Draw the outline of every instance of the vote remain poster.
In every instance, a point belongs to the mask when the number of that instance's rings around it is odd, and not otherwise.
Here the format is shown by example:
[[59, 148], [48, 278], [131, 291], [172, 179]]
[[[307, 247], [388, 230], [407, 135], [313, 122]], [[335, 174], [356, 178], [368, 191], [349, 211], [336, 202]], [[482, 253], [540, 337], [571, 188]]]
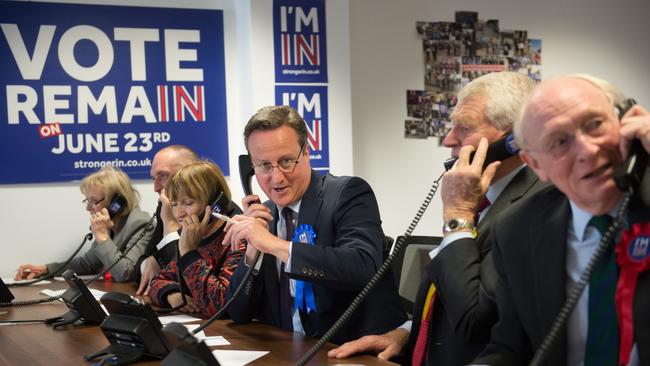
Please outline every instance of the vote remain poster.
[[223, 12], [219, 10], [68, 4], [3, 1], [0, 5], [0, 147], [3, 164], [0, 174], [0, 184], [55, 182], [78, 180], [107, 164], [118, 166], [135, 179], [148, 179], [153, 156], [160, 148], [173, 144], [186, 145], [219, 164], [225, 175], [229, 175], [225, 83]]

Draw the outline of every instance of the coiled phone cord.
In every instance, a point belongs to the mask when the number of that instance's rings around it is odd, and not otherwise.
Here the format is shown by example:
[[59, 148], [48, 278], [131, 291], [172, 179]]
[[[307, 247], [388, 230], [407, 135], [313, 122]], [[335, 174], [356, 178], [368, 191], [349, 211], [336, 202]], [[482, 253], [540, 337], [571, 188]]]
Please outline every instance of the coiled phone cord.
[[[86, 282], [87, 286], [99, 278], [103, 276], [128, 254], [131, 249], [143, 238], [145, 234], [153, 228], [153, 223], [156, 219], [157, 215], [155, 213], [146, 224], [141, 228], [143, 228], [135, 239], [131, 238], [131, 243], [112, 264], [98, 274]], [[62, 294], [46, 298], [31, 300], [4, 302], [0, 302], [0, 307], [28, 306], [43, 303], [53, 302], [62, 298], [63, 294]], [[85, 236], [81, 244], [69, 259], [65, 263], [50, 274], [30, 281], [19, 284], [20, 285], [28, 285], [54, 277], [60, 271], [65, 268], [81, 249], [86, 242], [92, 238], [92, 234], [90, 233]]]
[[38, 277], [28, 281], [20, 282], [6, 285], [9, 287], [13, 287], [26, 286], [43, 281], [51, 279], [60, 273], [70, 263], [83, 247], [87, 241], [92, 240], [93, 236], [93, 233], [87, 233], [84, 237], [81, 243], [68, 259], [60, 266], [50, 273], [44, 276]]
[[623, 222], [627, 214], [628, 208], [632, 195], [631, 188], [624, 196], [621, 204], [617, 212], [617, 216], [613, 222], [602, 237], [599, 244], [586, 267], [582, 273], [578, 281], [571, 289], [563, 306], [545, 337], [535, 353], [533, 358], [529, 365], [534, 366], [540, 365], [544, 360], [560, 332], [564, 327], [568, 318], [572, 312], [581, 296], [585, 288], [588, 284], [594, 268], [598, 262], [602, 259], [616, 234], [623, 225]]
[[440, 181], [445, 173], [443, 173], [434, 181], [426, 197], [403, 236], [398, 239], [391, 253], [368, 283], [355, 298], [350, 305], [326, 333], [310, 348], [295, 365], [303, 366], [308, 362], [332, 336], [336, 334], [341, 327], [345, 324], [353, 313], [368, 295], [371, 290], [382, 277], [389, 268], [392, 261], [399, 251], [405, 241], [413, 232], [435, 195], [438, 189]]

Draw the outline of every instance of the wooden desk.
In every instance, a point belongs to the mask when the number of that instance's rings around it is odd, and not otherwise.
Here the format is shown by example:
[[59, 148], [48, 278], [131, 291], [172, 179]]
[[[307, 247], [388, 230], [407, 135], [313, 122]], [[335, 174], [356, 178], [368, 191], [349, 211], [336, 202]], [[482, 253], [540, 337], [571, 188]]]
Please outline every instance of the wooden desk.
[[[66, 327], [60, 330], [54, 330], [49, 326], [42, 323], [0, 326], [0, 365], [90, 365], [81, 356], [104, 349], [108, 343], [98, 326], [84, 326]], [[224, 349], [269, 351], [269, 353], [253, 362], [254, 365], [291, 365], [298, 361], [307, 350], [315, 343], [314, 339], [307, 338], [266, 325], [258, 323], [238, 325], [229, 320], [218, 320], [205, 330], [206, 336], [222, 335], [232, 344], [228, 346], [211, 347], [211, 349]], [[0, 312], [8, 311], [8, 313], [0, 315], [0, 320], [43, 319], [61, 315], [68, 311], [67, 306], [60, 301], [23, 307], [0, 308]], [[328, 359], [326, 353], [335, 346], [328, 344], [310, 361], [309, 365], [338, 364], [377, 365], [396, 365], [369, 355], [364, 355], [342, 360]], [[38, 293], [44, 288], [57, 289], [68, 288], [64, 282], [54, 282], [53, 284], [22, 287], [11, 287], [17, 301], [34, 299], [44, 297]], [[103, 291], [117, 291], [133, 294], [135, 290], [134, 285], [99, 281], [89, 286]], [[144, 365], [157, 365], [160, 361], [149, 361], [138, 363]]]

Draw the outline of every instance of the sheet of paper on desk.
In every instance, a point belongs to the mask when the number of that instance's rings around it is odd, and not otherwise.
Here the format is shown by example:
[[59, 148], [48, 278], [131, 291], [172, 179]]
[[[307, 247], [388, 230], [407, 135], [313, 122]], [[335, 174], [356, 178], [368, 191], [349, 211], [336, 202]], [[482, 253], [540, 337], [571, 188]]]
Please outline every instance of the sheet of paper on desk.
[[197, 321], [201, 321], [201, 319], [187, 315], [171, 315], [169, 316], [159, 316], [159, 319], [162, 325], [165, 325], [171, 323], [171, 322], [184, 323], [192, 322]]
[[[191, 333], [197, 328], [201, 325], [199, 324], [184, 324], [184, 325], [188, 330]], [[201, 339], [205, 338], [205, 334], [204, 331], [200, 331], [199, 333], [193, 334], [195, 338], [200, 339]]]
[[250, 351], [228, 350], [216, 350], [211, 351], [221, 366], [242, 366], [252, 362], [257, 359], [269, 353], [268, 351]]
[[[2, 281], [7, 285], [15, 284], [19, 284], [25, 282], [30, 281], [32, 280], [15, 280], [12, 278], [2, 278]], [[48, 280], [44, 280], [46, 281], [40, 281], [33, 284], [49, 284], [52, 282]]]
[[[40, 291], [40, 293], [47, 296], [52, 297], [58, 296], [64, 293], [67, 290], [56, 290], [44, 289]], [[106, 292], [95, 289], [89, 288], [90, 292], [98, 302], [101, 298]]]
[[202, 339], [206, 345], [210, 347], [219, 346], [229, 345], [232, 344], [228, 341], [222, 336], [206, 336], [206, 337]]
[[[196, 334], [193, 334], [195, 338], [204, 341], [207, 346], [216, 346], [228, 345], [232, 344], [222, 336], [206, 336], [204, 332], [205, 331], [201, 331]], [[193, 332], [194, 330], [200, 326], [200, 324], [184, 324], [186, 328], [187, 328], [189, 332]]]

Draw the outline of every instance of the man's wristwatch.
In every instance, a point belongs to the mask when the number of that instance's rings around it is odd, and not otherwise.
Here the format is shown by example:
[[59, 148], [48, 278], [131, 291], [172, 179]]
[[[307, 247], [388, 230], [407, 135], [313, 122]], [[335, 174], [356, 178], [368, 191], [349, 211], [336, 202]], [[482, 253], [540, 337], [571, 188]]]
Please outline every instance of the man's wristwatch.
[[443, 227], [443, 233], [447, 234], [460, 231], [470, 231], [476, 234], [476, 227], [472, 221], [460, 218], [453, 218], [446, 222]]

